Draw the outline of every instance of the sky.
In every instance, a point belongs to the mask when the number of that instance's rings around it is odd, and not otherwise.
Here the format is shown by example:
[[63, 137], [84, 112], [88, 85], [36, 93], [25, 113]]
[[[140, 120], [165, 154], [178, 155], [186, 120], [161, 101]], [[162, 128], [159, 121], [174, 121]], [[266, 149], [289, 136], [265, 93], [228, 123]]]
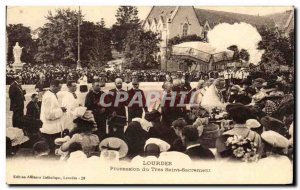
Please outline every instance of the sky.
[[[49, 10], [53, 11], [60, 8], [69, 8], [74, 10], [78, 10], [78, 6], [45, 6], [41, 7], [35, 6], [7, 6], [7, 24], [17, 24], [21, 23], [25, 26], [29, 26], [33, 30], [44, 25], [47, 21], [45, 17], [48, 13]], [[93, 22], [99, 22], [102, 17], [105, 21], [108, 27], [112, 26], [116, 21], [115, 16], [118, 6], [82, 6], [81, 8], [82, 12], [85, 16], [85, 20]], [[283, 12], [292, 8], [290, 7], [244, 7], [214, 7], [200, 6], [202, 7], [195, 6], [195, 8], [207, 9], [239, 13], [255, 15], [265, 15], [279, 12]], [[139, 13], [139, 18], [143, 21], [147, 16], [151, 8], [151, 6], [137, 6]]]

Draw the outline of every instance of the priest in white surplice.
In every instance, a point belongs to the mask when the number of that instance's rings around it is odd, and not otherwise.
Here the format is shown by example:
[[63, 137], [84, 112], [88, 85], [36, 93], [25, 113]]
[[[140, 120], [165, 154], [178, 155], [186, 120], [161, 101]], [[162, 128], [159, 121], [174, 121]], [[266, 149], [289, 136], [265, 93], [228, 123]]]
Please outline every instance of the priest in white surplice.
[[48, 143], [50, 150], [50, 155], [54, 155], [55, 146], [54, 141], [57, 138], [61, 137], [62, 127], [62, 125], [61, 120], [66, 111], [66, 108], [60, 106], [57, 95], [57, 92], [59, 92], [61, 88], [61, 83], [57, 80], [51, 80], [50, 90], [45, 92], [44, 96], [43, 94], [42, 102], [40, 118], [43, 123], [42, 128], [40, 128], [41, 134], [45, 139]]
[[224, 102], [224, 99], [222, 95], [221, 90], [225, 88], [225, 79], [221, 78], [217, 78], [213, 83], [205, 92], [202, 99], [201, 104], [201, 106], [205, 108], [210, 111], [212, 111], [213, 108], [225, 109], [226, 105]]
[[68, 129], [69, 131], [73, 130], [76, 125], [73, 121], [76, 117], [74, 113], [75, 108], [79, 107], [80, 105], [77, 94], [75, 93], [77, 89], [77, 87], [75, 81], [68, 81], [67, 84], [68, 90], [65, 94], [62, 100], [62, 107], [65, 107], [67, 110], [64, 116], [63, 121], [63, 127], [64, 129]]

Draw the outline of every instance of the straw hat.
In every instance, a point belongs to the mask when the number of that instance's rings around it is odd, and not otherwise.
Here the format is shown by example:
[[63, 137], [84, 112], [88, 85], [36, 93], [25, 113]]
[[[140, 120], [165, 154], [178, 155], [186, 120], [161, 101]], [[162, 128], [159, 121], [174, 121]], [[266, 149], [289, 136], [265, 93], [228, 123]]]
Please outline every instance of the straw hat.
[[119, 154], [119, 158], [122, 158], [126, 156], [128, 152], [128, 147], [126, 143], [122, 140], [118, 138], [114, 137], [110, 137], [105, 139], [100, 142], [99, 148], [101, 152], [105, 150], [113, 150], [118, 152]]
[[261, 125], [256, 119], [248, 119], [246, 122], [246, 126], [251, 129], [259, 128]]
[[274, 147], [283, 148], [287, 148], [289, 146], [289, 142], [288, 139], [278, 133], [274, 131], [266, 131], [261, 134], [262, 139], [266, 141], [266, 142]]
[[28, 137], [24, 135], [24, 133], [22, 129], [12, 127], [8, 127], [7, 129], [6, 127], [6, 136], [11, 140], [12, 144], [12, 146], [15, 146], [20, 145], [28, 141], [29, 139]]
[[147, 145], [152, 144], [157, 144], [155, 145], [159, 146], [160, 152], [165, 152], [169, 150], [171, 146], [166, 142], [160, 139], [156, 138], [149, 138], [145, 143], [144, 149], [146, 149]]

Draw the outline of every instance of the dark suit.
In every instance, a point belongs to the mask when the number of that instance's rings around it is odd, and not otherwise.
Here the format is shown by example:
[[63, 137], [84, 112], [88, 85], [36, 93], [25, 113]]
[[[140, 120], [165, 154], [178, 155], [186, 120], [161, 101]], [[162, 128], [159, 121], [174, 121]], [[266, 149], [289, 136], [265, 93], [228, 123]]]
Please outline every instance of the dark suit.
[[[86, 96], [85, 103], [85, 107], [87, 107], [87, 109], [92, 111], [95, 118], [95, 122], [97, 123], [98, 131], [102, 135], [106, 133], [106, 123], [108, 111], [107, 110], [108, 108], [103, 107], [101, 104], [99, 105], [101, 95], [105, 93], [102, 91], [101, 91], [97, 94], [92, 91], [89, 91]], [[106, 101], [105, 99], [104, 101]]]
[[215, 158], [215, 157], [212, 152], [208, 149], [203, 147], [204, 146], [199, 145], [194, 147], [193, 147], [186, 150], [185, 153], [186, 154], [193, 160], [199, 160], [203, 159], [210, 160], [214, 160]]
[[[172, 93], [166, 94], [164, 95], [163, 99], [166, 98], [164, 104], [162, 103], [161, 107], [162, 113], [162, 122], [164, 125], [171, 126], [173, 121], [178, 120], [176, 119], [184, 117], [185, 111], [185, 107], [179, 106], [179, 105], [181, 102], [181, 96], [180, 91], [181, 93], [180, 87], [178, 87], [173, 89], [173, 92], [177, 94], [176, 95], [175, 97]], [[172, 101], [170, 98], [172, 99], [175, 98], [174, 105], [171, 105]]]
[[[115, 117], [124, 118], [127, 120], [126, 113], [127, 99], [126, 101], [120, 100], [126, 97], [125, 96], [124, 94], [119, 95], [120, 97], [120, 98], [117, 103], [117, 97], [119, 92], [123, 93], [128, 93], [122, 89], [121, 89], [118, 91], [116, 88], [109, 91], [108, 100], [109, 103], [111, 103], [111, 107], [110, 105], [109, 110], [108, 116], [110, 120], [115, 114]], [[124, 126], [126, 125], [125, 123], [123, 127], [123, 124], [119, 123], [119, 127], [117, 129], [118, 131], [116, 132], [120, 134], [120, 135], [124, 134]], [[113, 131], [112, 125], [110, 125], [109, 128], [109, 133], [111, 134], [115, 133]], [[117, 120], [119, 120], [118, 118]]]
[[[128, 122], [131, 122], [132, 119], [137, 117], [142, 118], [143, 111], [148, 112], [148, 110], [146, 106], [146, 99], [143, 91], [139, 89], [136, 90], [132, 88], [132, 89], [129, 90], [128, 93], [129, 96], [127, 106], [128, 104]], [[140, 100], [142, 104], [136, 103], [132, 103], [131, 105], [130, 101], [136, 102], [136, 101], [140, 102]], [[134, 101], [133, 99], [134, 97]]]
[[[122, 116], [126, 117], [126, 110], [127, 100], [122, 102], [119, 101], [116, 105], [116, 100], [118, 92], [118, 90], [116, 88], [109, 91], [110, 93], [108, 97], [109, 97], [109, 101], [111, 104], [109, 111], [109, 115], [110, 117], [113, 113], [114, 111], [118, 116]], [[125, 90], [121, 89], [120, 88], [119, 92], [126, 93], [128, 93]], [[121, 100], [123, 97], [124, 99], [124, 95], [120, 95]]]
[[13, 127], [20, 127], [20, 121], [21, 119], [24, 115], [24, 110], [25, 92], [22, 88], [17, 82], [13, 82], [10, 86], [9, 89], [10, 107], [10, 111], [13, 111], [12, 123]]
[[35, 102], [31, 101], [27, 104], [26, 109], [27, 107], [26, 116], [28, 116], [35, 119], [40, 119], [40, 108], [38, 104], [39, 103], [33, 103]]

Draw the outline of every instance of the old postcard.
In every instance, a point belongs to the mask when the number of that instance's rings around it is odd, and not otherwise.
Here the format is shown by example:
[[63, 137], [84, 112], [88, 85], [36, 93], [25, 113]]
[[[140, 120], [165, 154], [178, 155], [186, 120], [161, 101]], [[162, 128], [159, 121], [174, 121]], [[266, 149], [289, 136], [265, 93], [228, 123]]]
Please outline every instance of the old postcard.
[[8, 185], [23, 184], [161, 184], [169, 185], [182, 184], [214, 185], [219, 184], [256, 184], [291, 185], [295, 183], [294, 162], [295, 57], [295, 11], [293, 6], [271, 7], [146, 6], [7, 6], [6, 12], [6, 181]]

